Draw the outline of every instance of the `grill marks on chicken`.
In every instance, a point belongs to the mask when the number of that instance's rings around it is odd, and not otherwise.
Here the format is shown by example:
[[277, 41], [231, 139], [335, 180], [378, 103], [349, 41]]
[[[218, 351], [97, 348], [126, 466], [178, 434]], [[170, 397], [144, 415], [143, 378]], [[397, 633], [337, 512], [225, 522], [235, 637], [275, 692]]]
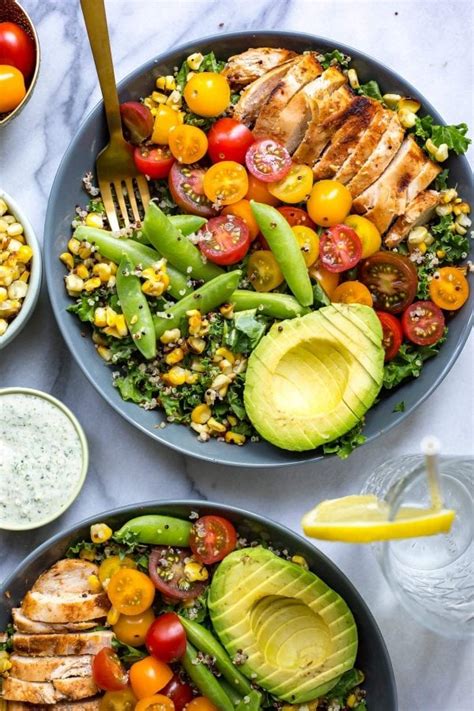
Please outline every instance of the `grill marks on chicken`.
[[295, 52], [285, 49], [284, 48], [252, 48], [238, 55], [231, 56], [228, 60], [223, 73], [234, 87], [239, 88], [246, 86], [274, 68], [297, 56]]
[[260, 109], [292, 65], [297, 60], [293, 59], [285, 63], [272, 69], [247, 86], [242, 93], [239, 100], [234, 107], [234, 118], [240, 121], [250, 127], [255, 123]]
[[384, 240], [387, 247], [392, 248], [396, 246], [406, 238], [411, 229], [419, 225], [425, 224], [433, 217], [436, 207], [440, 204], [441, 197], [439, 192], [432, 190], [427, 190], [418, 194], [411, 202], [403, 215], [397, 219], [387, 233]]

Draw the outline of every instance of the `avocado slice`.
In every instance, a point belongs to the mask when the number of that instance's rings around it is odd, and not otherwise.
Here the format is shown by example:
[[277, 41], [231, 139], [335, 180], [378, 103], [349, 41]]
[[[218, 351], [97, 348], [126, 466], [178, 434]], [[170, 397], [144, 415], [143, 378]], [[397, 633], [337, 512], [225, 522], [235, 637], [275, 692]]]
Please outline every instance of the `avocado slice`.
[[304, 703], [325, 694], [336, 684], [343, 673], [353, 667], [357, 652], [357, 629], [352, 614], [344, 600], [316, 575], [262, 547], [258, 546], [234, 551], [219, 564], [211, 583], [209, 597], [209, 610], [215, 632], [231, 657], [238, 653], [246, 655], [246, 661], [239, 667], [243, 674], [280, 699], [292, 703]]
[[245, 406], [251, 422], [262, 437], [277, 446], [289, 450], [302, 451], [312, 449], [338, 438], [354, 427], [373, 404], [381, 388], [383, 380], [384, 354], [381, 325], [373, 309], [363, 305], [334, 303], [309, 314], [275, 324], [260, 342], [249, 358], [244, 395]]

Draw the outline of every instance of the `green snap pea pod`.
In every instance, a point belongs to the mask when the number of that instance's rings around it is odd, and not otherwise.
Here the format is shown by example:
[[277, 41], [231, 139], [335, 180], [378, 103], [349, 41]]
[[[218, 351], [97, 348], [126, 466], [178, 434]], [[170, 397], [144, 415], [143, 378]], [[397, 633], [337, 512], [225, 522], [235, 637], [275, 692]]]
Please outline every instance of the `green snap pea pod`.
[[257, 309], [258, 312], [277, 319], [291, 319], [309, 313], [310, 309], [301, 305], [295, 298], [287, 294], [256, 292], [244, 290], [236, 290], [232, 295], [230, 300], [233, 305], [235, 312], [252, 309]]
[[[195, 215], [180, 214], [168, 216], [168, 220], [180, 231], [182, 235], [187, 236], [196, 232], [207, 222], [206, 218]], [[140, 231], [140, 235], [136, 240], [146, 244], [151, 244], [142, 231]]]
[[[84, 226], [79, 226], [75, 231], [73, 236], [80, 241], [86, 241], [98, 247], [100, 254], [118, 265], [124, 253], [136, 264], [145, 267], [151, 267], [163, 257], [152, 248], [130, 239], [121, 239], [113, 236], [111, 232], [101, 229]], [[188, 285], [189, 278], [167, 263], [167, 271], [170, 281], [168, 291], [175, 299], [179, 299], [193, 291]]]
[[[236, 707], [240, 702], [242, 697], [226, 680], [226, 679], [221, 677], [219, 680], [220, 684], [224, 690], [227, 695]], [[1, 711], [1, 706], [0, 710]]]
[[298, 242], [289, 224], [282, 214], [272, 206], [256, 202], [251, 200], [251, 209], [260, 229], [281, 269], [283, 275], [290, 289], [301, 305], [310, 306], [313, 302], [313, 292], [307, 267]]
[[261, 694], [255, 690], [252, 689], [249, 694], [244, 697], [239, 703], [236, 708], [236, 711], [258, 711], [261, 707]]
[[214, 703], [220, 711], [234, 711], [234, 706], [231, 700], [220, 685], [218, 681], [205, 664], [199, 663], [196, 649], [188, 642], [185, 654], [181, 660], [183, 667], [202, 695], [206, 697]]
[[125, 523], [114, 535], [114, 539], [120, 542], [126, 542], [130, 537], [135, 541], [143, 544], [185, 547], [189, 546], [189, 538], [192, 525], [191, 522], [168, 516], [150, 514], [152, 515], [145, 515], [134, 518]]
[[212, 633], [199, 624], [184, 617], [180, 617], [181, 622], [186, 632], [187, 638], [196, 648], [202, 652], [215, 658], [215, 664], [220, 673], [241, 696], [249, 694], [252, 690], [251, 684], [232, 662], [226, 651]]
[[135, 267], [130, 258], [124, 255], [121, 260], [116, 273], [116, 288], [122, 311], [129, 331], [136, 346], [146, 359], [155, 358], [157, 350], [153, 319], [147, 299], [142, 291], [140, 279], [133, 272]]
[[150, 202], [145, 214], [142, 230], [146, 237], [157, 250], [161, 254], [174, 266], [190, 278], [209, 281], [224, 272], [221, 268], [210, 262], [205, 262], [199, 249], [177, 229], [160, 208], [154, 202]]
[[154, 322], [156, 338], [159, 339], [166, 330], [178, 327], [182, 319], [186, 316], [186, 312], [190, 310], [197, 309], [204, 315], [211, 311], [222, 304], [228, 302], [237, 285], [241, 277], [241, 272], [237, 270], [222, 274], [205, 284], [192, 293], [186, 296], [167, 310], [165, 315], [154, 315]]

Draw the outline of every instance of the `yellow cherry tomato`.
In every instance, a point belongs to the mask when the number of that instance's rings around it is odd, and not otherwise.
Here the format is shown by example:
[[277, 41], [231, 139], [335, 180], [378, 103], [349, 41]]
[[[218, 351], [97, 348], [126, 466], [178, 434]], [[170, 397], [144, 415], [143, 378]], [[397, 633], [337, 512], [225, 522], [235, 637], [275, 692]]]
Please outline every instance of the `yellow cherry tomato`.
[[336, 287], [331, 297], [332, 302], [349, 304], [356, 303], [372, 307], [373, 303], [372, 295], [367, 287], [359, 281], [346, 281]]
[[104, 696], [101, 697], [99, 705], [99, 711], [134, 711], [136, 707], [137, 699], [129, 688], [119, 691], [106, 692]]
[[254, 200], [261, 203], [268, 204], [272, 206], [277, 206], [280, 201], [275, 196], [271, 195], [268, 189], [268, 183], [259, 180], [250, 173], [248, 176], [248, 190], [245, 196], [246, 200]]
[[0, 113], [13, 111], [21, 102], [26, 94], [25, 84], [23, 74], [14, 66], [0, 64]]
[[302, 165], [295, 164], [290, 169], [287, 175], [279, 181], [269, 184], [268, 189], [270, 193], [279, 200], [285, 203], [294, 204], [298, 203], [308, 198], [313, 184], [313, 172], [309, 166], [301, 164]]
[[249, 200], [243, 199], [227, 206], [222, 210], [222, 214], [227, 215], [233, 215], [242, 219], [248, 228], [251, 241], [255, 240], [259, 233], [259, 228], [251, 209]]
[[213, 117], [217, 116], [225, 111], [229, 105], [231, 96], [229, 84], [226, 77], [221, 74], [210, 72], [200, 72], [193, 75], [186, 84], [183, 92], [184, 98], [190, 110], [197, 115], [207, 117]]
[[155, 595], [155, 586], [149, 577], [140, 571], [128, 568], [121, 568], [112, 576], [107, 587], [107, 594], [113, 606], [120, 614], [129, 615], [139, 615], [149, 608], [153, 603]]
[[169, 139], [169, 132], [173, 127], [181, 125], [183, 122], [182, 114], [176, 110], [166, 105], [158, 105], [155, 117], [153, 130], [151, 138], [153, 143], [163, 145], [168, 145]]
[[319, 255], [319, 236], [314, 230], [304, 225], [295, 225], [292, 229], [298, 241], [306, 264], [309, 267], [314, 264]]
[[206, 171], [203, 181], [203, 187], [206, 197], [213, 203], [217, 203], [221, 205], [229, 205], [239, 201], [246, 195], [248, 188], [248, 180], [247, 173], [244, 167], [238, 163], [233, 161], [222, 161], [213, 165]]
[[137, 615], [120, 615], [118, 622], [113, 626], [113, 630], [118, 640], [123, 643], [133, 647], [138, 647], [144, 645], [147, 632], [155, 618], [153, 611], [150, 607], [142, 613]]
[[196, 697], [186, 705], [186, 711], [219, 711], [217, 707], [206, 697]]
[[310, 267], [309, 272], [311, 278], [319, 283], [329, 298], [331, 298], [335, 290], [339, 283], [340, 277], [340, 273], [332, 272], [329, 271], [317, 261], [313, 266]]
[[284, 280], [281, 270], [276, 260], [271, 251], [267, 250], [259, 250], [251, 253], [247, 266], [247, 273], [248, 277], [256, 291], [263, 292], [268, 292], [278, 287]]
[[307, 210], [312, 220], [317, 224], [324, 227], [332, 226], [343, 222], [350, 210], [352, 203], [352, 197], [350, 192], [347, 187], [338, 181], [334, 180], [322, 180], [314, 184], [307, 205]]
[[99, 579], [102, 584], [111, 579], [114, 574], [121, 568], [130, 568], [135, 569], [137, 566], [134, 560], [128, 557], [121, 558], [118, 556], [112, 556], [103, 560], [100, 565], [98, 575]]
[[188, 164], [199, 161], [207, 152], [208, 144], [207, 136], [200, 128], [189, 125], [174, 126], [169, 130], [168, 139], [169, 147], [173, 156], [181, 163]]
[[343, 223], [352, 228], [357, 234], [362, 244], [362, 258], [364, 259], [374, 254], [380, 250], [382, 240], [380, 233], [375, 225], [371, 221], [364, 217], [357, 215], [348, 215]]
[[442, 267], [436, 271], [429, 285], [429, 291], [431, 299], [437, 306], [445, 310], [452, 311], [460, 309], [469, 297], [469, 284], [466, 278], [460, 269], [455, 267]]

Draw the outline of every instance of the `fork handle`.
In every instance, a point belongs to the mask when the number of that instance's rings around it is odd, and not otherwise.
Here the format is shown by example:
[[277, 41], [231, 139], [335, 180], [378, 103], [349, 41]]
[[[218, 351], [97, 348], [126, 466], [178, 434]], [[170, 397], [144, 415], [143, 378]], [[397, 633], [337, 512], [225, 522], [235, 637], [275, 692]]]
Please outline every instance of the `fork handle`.
[[103, 0], [80, 0], [81, 7], [97, 72], [104, 103], [106, 118], [110, 136], [118, 135], [123, 136], [118, 97], [116, 86], [105, 8]]

